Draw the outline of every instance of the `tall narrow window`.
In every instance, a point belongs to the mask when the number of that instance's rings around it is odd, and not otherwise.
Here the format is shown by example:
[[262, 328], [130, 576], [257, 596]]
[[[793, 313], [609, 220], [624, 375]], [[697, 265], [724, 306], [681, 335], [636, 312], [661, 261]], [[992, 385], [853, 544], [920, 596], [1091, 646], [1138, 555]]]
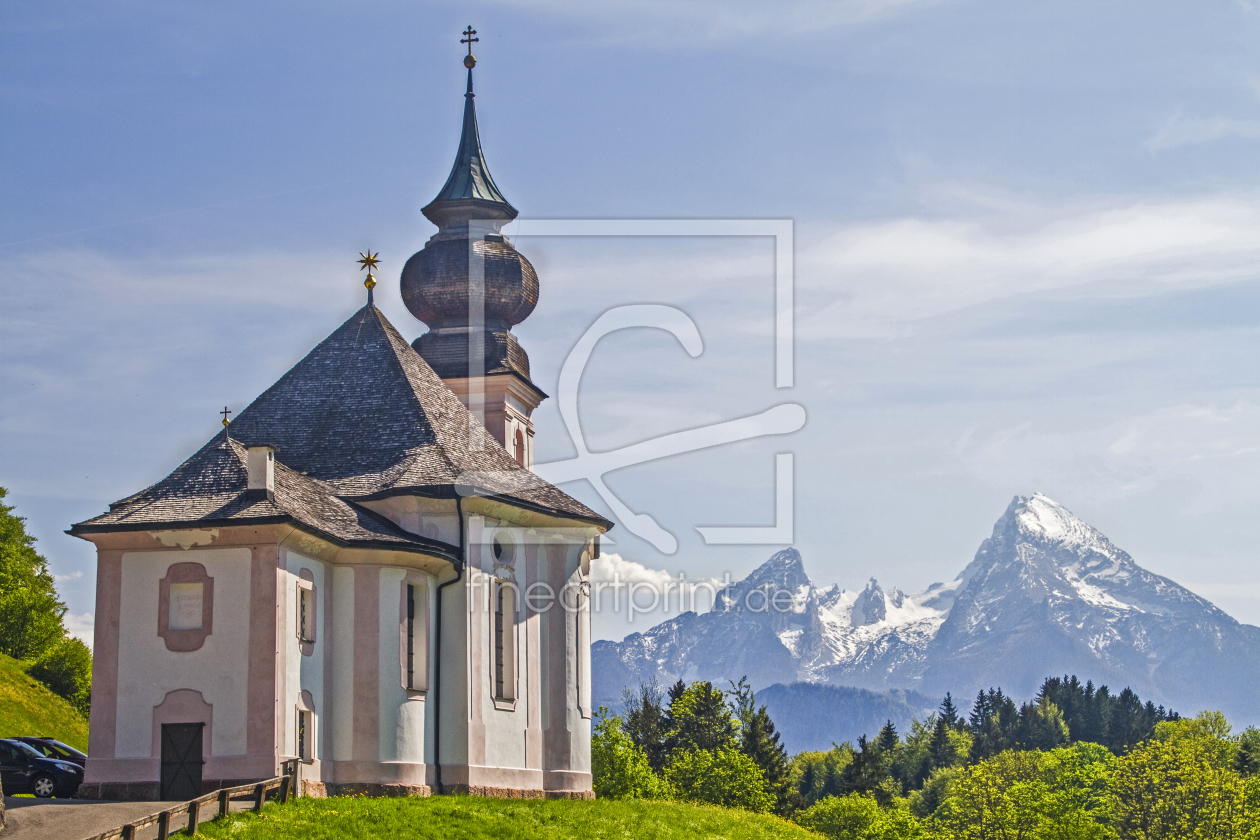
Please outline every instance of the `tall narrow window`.
[[297, 712], [297, 758], [307, 761], [314, 759], [313, 742], [313, 720], [314, 716], [313, 712], [299, 708]]
[[516, 697], [516, 647], [515, 624], [516, 614], [515, 585], [509, 581], [495, 580], [493, 584], [491, 624], [491, 676], [495, 701], [514, 701]]
[[298, 605], [297, 627], [299, 640], [303, 642], [314, 642], [315, 636], [314, 591], [309, 585], [304, 585], [306, 581], [298, 580]]
[[400, 616], [400, 676], [403, 688], [412, 691], [427, 691], [428, 663], [428, 646], [427, 589], [423, 582], [404, 582], [401, 591]]
[[406, 587], [407, 592], [406, 619], [406, 684], [408, 688], [415, 688], [415, 620], [416, 616], [415, 603], [415, 586], [409, 583]]
[[515, 433], [514, 445], [515, 451], [515, 459], [520, 465], [525, 466], [526, 462], [525, 439], [522, 431], [518, 428]]
[[496, 584], [495, 589], [494, 638], [494, 664], [495, 698], [504, 698], [504, 632], [505, 628], [504, 613], [504, 603], [505, 587], [501, 584]]

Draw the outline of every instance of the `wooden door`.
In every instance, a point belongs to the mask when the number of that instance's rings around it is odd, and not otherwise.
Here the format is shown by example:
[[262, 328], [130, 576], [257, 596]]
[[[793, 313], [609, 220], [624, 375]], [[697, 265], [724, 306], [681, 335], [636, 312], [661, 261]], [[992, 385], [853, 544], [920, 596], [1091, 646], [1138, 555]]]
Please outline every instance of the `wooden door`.
[[204, 723], [161, 724], [162, 749], [161, 756], [161, 785], [160, 798], [164, 800], [186, 801], [202, 795], [202, 768], [204, 763], [202, 745]]

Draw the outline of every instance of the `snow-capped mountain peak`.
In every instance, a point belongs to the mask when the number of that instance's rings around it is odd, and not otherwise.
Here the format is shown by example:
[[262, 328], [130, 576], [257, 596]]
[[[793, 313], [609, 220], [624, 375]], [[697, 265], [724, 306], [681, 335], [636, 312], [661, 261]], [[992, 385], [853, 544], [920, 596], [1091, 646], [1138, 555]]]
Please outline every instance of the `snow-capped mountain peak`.
[[886, 591], [873, 576], [860, 591], [814, 586], [796, 549], [779, 551], [744, 579], [720, 592], [709, 614], [686, 613], [618, 643], [598, 642], [593, 648], [597, 695], [613, 700], [639, 680], [711, 679], [721, 684], [747, 676], [754, 687], [804, 680], [877, 689], [904, 688], [961, 696], [998, 684], [1011, 694], [1030, 696], [1044, 677], [1072, 672], [1119, 689], [1130, 685], [1142, 695], [1183, 710], [1219, 708], [1243, 720], [1260, 722], [1260, 700], [1250, 688], [1260, 670], [1260, 628], [1241, 625], [1211, 604], [1168, 579], [1145, 570], [1100, 532], [1040, 493], [1015, 497], [971, 562], [956, 579], [907, 596], [895, 587]]

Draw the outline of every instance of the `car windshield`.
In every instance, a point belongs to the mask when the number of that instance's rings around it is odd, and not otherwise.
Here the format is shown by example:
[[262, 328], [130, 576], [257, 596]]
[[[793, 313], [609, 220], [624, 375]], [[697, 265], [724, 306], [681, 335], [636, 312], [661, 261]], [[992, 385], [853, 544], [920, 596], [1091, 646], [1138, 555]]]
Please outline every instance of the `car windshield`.
[[63, 758], [84, 759], [87, 757], [85, 754], [59, 741], [51, 740], [42, 743], [48, 747], [51, 753]]
[[6, 741], [5, 743], [29, 755], [38, 758], [46, 758], [43, 754], [34, 748], [25, 743], [17, 741]]

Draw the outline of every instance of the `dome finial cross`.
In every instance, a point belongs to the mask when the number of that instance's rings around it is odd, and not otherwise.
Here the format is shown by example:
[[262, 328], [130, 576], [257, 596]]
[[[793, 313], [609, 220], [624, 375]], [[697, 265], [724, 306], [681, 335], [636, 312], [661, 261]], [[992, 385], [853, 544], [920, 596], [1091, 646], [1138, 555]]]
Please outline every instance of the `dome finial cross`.
[[472, 53], [472, 43], [480, 41], [475, 37], [476, 31], [469, 25], [463, 33], [464, 37], [459, 43], [468, 45], [468, 53], [464, 60], [465, 66], [470, 70], [475, 66], [476, 60]]

